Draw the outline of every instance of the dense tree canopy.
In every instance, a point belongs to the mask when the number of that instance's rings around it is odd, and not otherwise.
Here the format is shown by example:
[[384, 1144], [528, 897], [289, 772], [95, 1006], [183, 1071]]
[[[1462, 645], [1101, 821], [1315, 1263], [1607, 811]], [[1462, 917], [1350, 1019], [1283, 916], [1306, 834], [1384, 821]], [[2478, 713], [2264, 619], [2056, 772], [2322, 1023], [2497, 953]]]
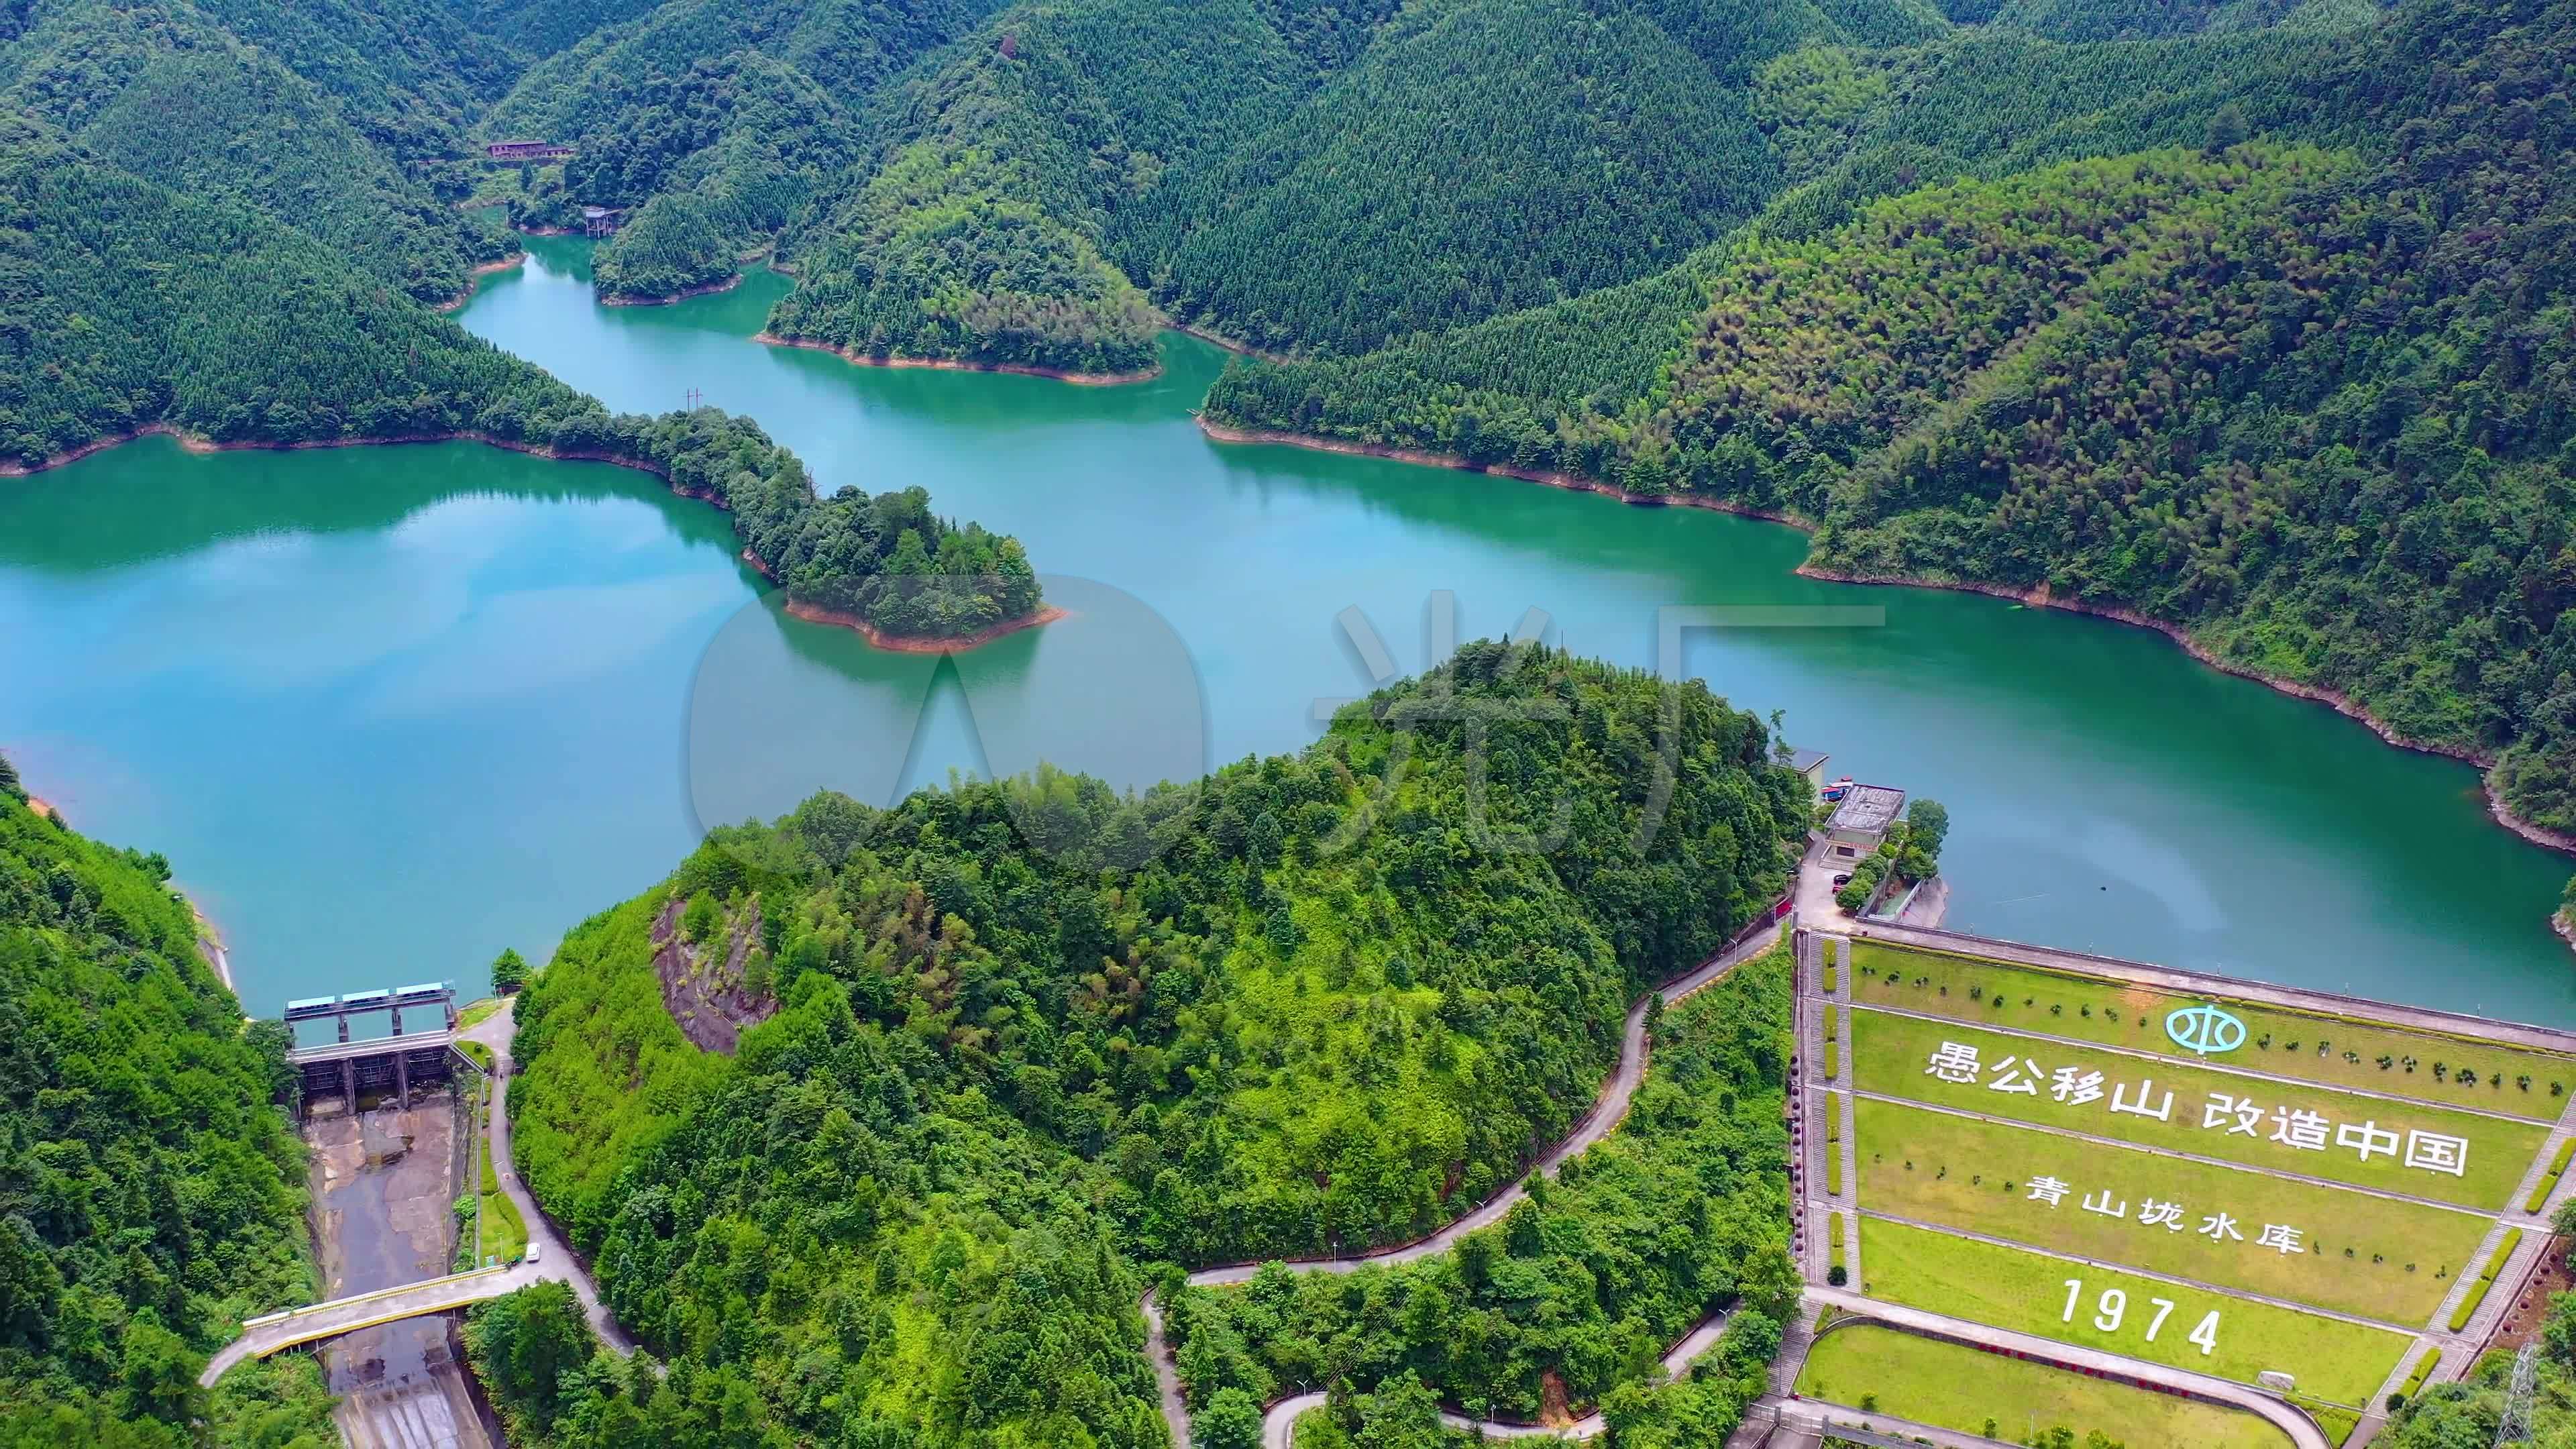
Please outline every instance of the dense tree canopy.
[[[893, 6], [833, 0], [817, 4], [788, 0], [672, 0], [627, 23], [597, 29], [533, 66], [477, 128], [486, 139], [539, 138], [575, 148], [556, 185], [513, 199], [522, 223], [568, 225], [578, 204], [637, 210], [597, 258], [597, 285], [607, 295], [661, 297], [718, 281], [734, 272], [739, 254], [759, 249], [862, 152], [861, 104], [904, 65], [961, 32], [992, 7], [989, 0], [951, 0]], [[504, 33], [531, 33], [513, 19]]]
[[30, 809], [13, 773], [0, 765], [0, 1442], [170, 1449], [193, 1445], [309, 1449], [336, 1442], [318, 1372], [300, 1359], [230, 1374], [211, 1396], [194, 1384], [207, 1354], [237, 1333], [239, 1318], [312, 1300], [314, 1276], [304, 1243], [303, 1151], [275, 1100], [285, 1069], [280, 1040], [244, 1031], [239, 1005], [198, 954], [194, 914], [168, 887], [169, 865], [159, 857], [105, 847]]
[[[535, 226], [621, 209], [593, 273], [619, 299], [719, 285], [764, 248], [797, 278], [770, 330], [852, 352], [1106, 374], [1150, 368], [1167, 317], [1300, 360], [1231, 365], [1206, 402], [1211, 422], [1416, 448], [1778, 511], [1812, 523], [1820, 569], [2010, 587], [2176, 623], [2230, 662], [2347, 696], [2411, 738], [2497, 760], [2494, 784], [2524, 817], [2576, 831], [2576, 579], [2569, 70], [2576, 0], [1726, 0], [575, 0], [48, 0], [0, 5], [0, 451], [23, 466], [145, 428], [236, 444], [456, 435], [645, 467], [729, 510], [746, 554], [804, 606], [898, 635], [956, 636], [1028, 616], [1042, 601], [1018, 542], [940, 517], [921, 490], [830, 495], [747, 418], [617, 415], [429, 313], [509, 245], [469, 196]], [[522, 1438], [567, 1446], [1160, 1444], [1135, 1300], [1173, 1267], [1353, 1248], [1417, 1236], [1507, 1182], [1592, 1099], [1629, 998], [1710, 951], [1779, 890], [1808, 799], [1759, 724], [1706, 694], [1545, 652], [1483, 645], [1342, 715], [1315, 748], [1129, 798], [1060, 774], [921, 794], [885, 812], [822, 796], [775, 826], [722, 829], [664, 885], [577, 928], [523, 1000], [522, 1165], [670, 1375], [597, 1356], [560, 1290], [536, 1289], [478, 1312], [469, 1346]], [[39, 821], [0, 780], [0, 1439], [147, 1446], [288, 1442], [321, 1426], [309, 1373], [253, 1369], [200, 1397], [192, 1367], [239, 1311], [301, 1294], [293, 1147], [263, 1103], [275, 1062], [234, 1028], [158, 866]], [[1511, 1412], [1597, 1401], [1622, 1446], [1707, 1444], [1734, 1422], [1783, 1313], [1779, 962], [1768, 961], [1657, 1023], [1658, 1066], [1626, 1129], [1461, 1252], [1407, 1268], [1170, 1299], [1204, 1440], [1247, 1445], [1283, 1385], [1328, 1383], [1325, 1449], [1437, 1445], [1440, 1403]], [[732, 1054], [693, 1042], [657, 961], [725, 949]], [[2493, 1384], [2434, 1392], [2390, 1431], [2402, 1449], [2491, 1432]], [[1740, 1317], [1706, 1372], [1650, 1390], [1647, 1369], [1681, 1326], [1728, 1304]], [[561, 165], [485, 166], [478, 143], [523, 135], [573, 147]], [[1941, 822], [1919, 813], [1885, 871], [1927, 870]]]
[[[32, 24], [13, 38], [0, 26], [0, 118], [21, 114], [65, 130], [117, 167], [189, 194], [238, 199], [342, 252], [365, 272], [423, 301], [444, 302], [465, 287], [468, 267], [506, 254], [507, 240], [447, 205], [408, 173], [405, 162], [454, 146], [453, 123], [472, 98], [472, 81], [447, 78], [423, 94], [397, 52], [365, 60], [334, 30], [367, 27], [355, 7], [298, 7], [293, 16], [273, 6], [226, 0], [209, 6], [78, 0], [35, 9]], [[460, 46], [469, 67], [476, 49]]]
[[0, 297], [0, 443], [23, 464], [146, 427], [166, 427], [225, 444], [472, 435], [572, 456], [613, 458], [653, 469], [682, 491], [726, 505], [750, 553], [797, 601], [861, 618], [890, 634], [953, 637], [1028, 615], [1039, 605], [1037, 581], [1016, 541], [938, 519], [918, 488], [869, 500], [853, 491], [819, 500], [802, 464], [748, 421], [708, 410], [653, 418], [609, 415], [600, 405], [346, 267], [321, 244], [238, 203], [186, 198], [97, 160], [31, 122], [0, 119], [1, 260], [25, 282]]
[[[1560, 1404], [1589, 1405], [1649, 1376], [1666, 1350], [1715, 1309], [1745, 1305], [1714, 1365], [1727, 1405], [1690, 1405], [1692, 1417], [1715, 1410], [1720, 1438], [1746, 1402], [1762, 1393], [1780, 1322], [1797, 1308], [1799, 1280], [1786, 1252], [1788, 1210], [1784, 1092], [1788, 1057], [1791, 953], [1785, 943], [1657, 1020], [1650, 1075], [1617, 1134], [1572, 1162], [1497, 1225], [1469, 1236], [1452, 1252], [1402, 1267], [1297, 1276], [1274, 1264], [1244, 1288], [1188, 1290], [1168, 1313], [1178, 1361], [1196, 1403], [1231, 1389], [1266, 1402], [1306, 1384], [1367, 1393], [1409, 1379], [1475, 1415], [1535, 1420], [1552, 1393]], [[1366, 1407], [1355, 1407], [1344, 1424], [1370, 1445]], [[1669, 1417], [1679, 1406], [1621, 1405], [1639, 1418]]]
[[[522, 996], [517, 1136], [529, 1184], [597, 1261], [611, 1305], [655, 1349], [708, 1372], [746, 1375], [793, 1434], [831, 1439], [899, 1424], [938, 1443], [975, 1430], [1066, 1443], [1052, 1415], [1070, 1413], [1106, 1444], [1159, 1440], [1134, 1307], [1151, 1261], [1222, 1262], [1411, 1238], [1509, 1181], [1587, 1106], [1616, 1053], [1619, 1020], [1632, 994], [1703, 958], [1779, 892], [1806, 817], [1800, 780], [1771, 761], [1768, 731], [1705, 692], [1541, 650], [1479, 643], [1443, 669], [1348, 708], [1309, 752], [1230, 766], [1200, 784], [1121, 798], [1093, 781], [1059, 776], [922, 793], [883, 813], [822, 796], [774, 827], [721, 830], [663, 887], [580, 926]], [[1749, 1176], [1704, 1204], [1672, 1174], [1602, 1189], [1733, 1224], [1711, 1244], [1740, 1274], [1780, 1232], [1777, 1004], [1704, 1016], [1723, 1102], [1673, 1109], [1712, 1163], [1742, 1161]], [[696, 1048], [668, 1010], [654, 961], [674, 932], [740, 941], [781, 1005], [726, 1058]], [[1627, 1345], [1736, 1290], [1696, 1255], [1687, 1284], [1616, 1332]], [[1635, 1366], [1616, 1356], [1590, 1365], [1589, 1392]]]
[[[1796, 55], [1764, 69], [1756, 107], [1806, 175], [1753, 226], [1670, 275], [1345, 362], [1231, 367], [1208, 400], [1214, 420], [1438, 449], [1485, 462], [1589, 474], [1642, 493], [1701, 492], [1816, 520], [1819, 564], [1862, 575], [2003, 582], [2178, 622], [2232, 662], [2347, 695], [2407, 737], [2499, 760], [2495, 786], [2526, 819], [2576, 829], [2576, 662], [2562, 633], [2571, 432], [2563, 320], [2571, 278], [2567, 150], [2576, 132], [2561, 84], [2576, 8], [2530, 0], [2421, 0], [2363, 34], [2317, 25], [2148, 45], [2051, 46], [2002, 34], [1883, 61]], [[2193, 147], [2021, 170], [2033, 159], [2161, 140]], [[2335, 141], [2334, 152], [2235, 142], [2240, 127]], [[1944, 171], [1992, 178], [1908, 192]], [[2155, 84], [2105, 85], [2144, 67]]]

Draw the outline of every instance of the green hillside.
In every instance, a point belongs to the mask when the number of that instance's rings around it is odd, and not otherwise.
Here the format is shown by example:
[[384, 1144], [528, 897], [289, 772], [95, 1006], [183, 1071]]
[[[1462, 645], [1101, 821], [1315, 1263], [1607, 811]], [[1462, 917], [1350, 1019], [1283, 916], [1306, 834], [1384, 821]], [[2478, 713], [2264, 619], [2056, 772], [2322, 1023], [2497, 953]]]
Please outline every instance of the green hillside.
[[[1409, 1238], [1485, 1197], [1573, 1122], [1607, 1071], [1630, 994], [1703, 957], [1778, 891], [1805, 814], [1795, 776], [1770, 763], [1767, 731], [1705, 692], [1545, 651], [1479, 643], [1445, 668], [1345, 710], [1318, 746], [1122, 800], [1095, 781], [1060, 776], [923, 793], [884, 813], [821, 796], [775, 827], [720, 830], [668, 883], [579, 927], [523, 998], [516, 1130], [530, 1186], [596, 1257], [612, 1307], [659, 1352], [762, 1385], [782, 1427], [801, 1440], [908, 1431], [940, 1443], [986, 1434], [1067, 1443], [1066, 1413], [1109, 1444], [1160, 1442], [1133, 1306], [1151, 1261], [1208, 1262]], [[677, 948], [706, 961], [739, 959], [746, 993], [780, 1014], [744, 1031], [732, 1058], [698, 1050], [666, 1007], [652, 959]], [[1679, 786], [1649, 833], [1660, 727], [1670, 727]], [[1484, 810], [1471, 804], [1465, 740], [1475, 720], [1489, 739]], [[1779, 1232], [1776, 1205], [1752, 1188], [1740, 1208], [1751, 1241]], [[1776, 1085], [1767, 1111], [1749, 1090], [1735, 1131], [1780, 1132]], [[786, 1365], [820, 1393], [779, 1392]], [[1150, 864], [1114, 863], [1157, 841]]]
[[[431, 95], [395, 86], [374, 68], [352, 70], [327, 43], [319, 22], [342, 14], [327, 8], [306, 14], [303, 25], [248, 25], [249, 44], [203, 10], [77, 0], [38, 11], [25, 31], [0, 43], [0, 115], [16, 113], [62, 129], [117, 167], [195, 196], [238, 200], [326, 244], [420, 301], [445, 302], [464, 289], [470, 267], [507, 254], [507, 241], [459, 213], [406, 171], [404, 160], [416, 154], [443, 155], [456, 144], [452, 121], [472, 99], [451, 75]], [[312, 80], [284, 62], [315, 56]]]
[[[878, 88], [919, 56], [955, 37], [992, 7], [988, 0], [949, 0], [897, 8], [840, 0], [819, 4], [670, 0], [647, 12], [582, 37], [534, 65], [475, 128], [485, 138], [537, 137], [572, 146], [577, 154], [511, 197], [513, 220], [530, 225], [565, 225], [577, 204], [640, 209], [597, 259], [596, 276], [605, 294], [660, 298], [731, 275], [738, 254], [761, 247], [864, 151], [860, 107]], [[494, 15], [502, 34], [527, 34], [522, 22]]]
[[[1767, 70], [1757, 105], [1809, 176], [1741, 236], [1670, 275], [1345, 362], [1231, 367], [1207, 402], [1212, 420], [1435, 449], [1493, 463], [1586, 473], [1643, 493], [1700, 492], [1815, 519], [1819, 565], [1860, 575], [1992, 581], [2177, 621], [2233, 663], [2346, 694], [2407, 737], [2498, 758], [2495, 786], [2525, 819], [2576, 828], [2576, 662], [2559, 630], [2569, 424], [2555, 322], [2567, 308], [2568, 112], [2553, 97], [2576, 12], [2564, 4], [2427, 0], [2361, 37], [2283, 27], [2250, 37], [2078, 48], [2004, 37], [1946, 44], [1881, 66], [1799, 59]], [[2209, 150], [2021, 170], [2053, 154], [2117, 151], [2190, 128]], [[2335, 141], [2341, 152], [2219, 148], [2264, 129]], [[2108, 69], [2144, 66], [2171, 84], [2107, 89]], [[1907, 193], [1926, 178], [1963, 172], [1996, 179]]]
[[1170, 170], [1254, 117], [1284, 110], [1306, 69], [1249, 0], [1191, 9], [1094, 0], [1060, 7], [1011, 10], [988, 24], [944, 65], [915, 78], [883, 102], [881, 127], [901, 142], [791, 246], [801, 284], [772, 313], [770, 331], [868, 354], [970, 359], [1098, 374], [1151, 368], [1161, 319], [1142, 292], [1103, 252], [1113, 217]]
[[1738, 91], [1646, 17], [1612, 8], [1597, 14], [1570, 0], [1463, 0], [1412, 8], [1387, 26], [1361, 59], [1290, 116], [1196, 173], [1168, 180], [1124, 243], [1175, 313], [1264, 347], [1358, 351], [1405, 332], [1445, 327], [1622, 282], [1670, 263], [1754, 210], [1776, 183], [1776, 170]]
[[[1414, 1263], [1303, 1277], [1272, 1267], [1241, 1289], [1192, 1289], [1177, 1297], [1169, 1314], [1176, 1359], [1195, 1404], [1212, 1407], [1231, 1395], [1266, 1403], [1319, 1379], [1385, 1394], [1411, 1380], [1438, 1403], [1483, 1404], [1482, 1415], [1537, 1421], [1552, 1388], [1575, 1406], [1612, 1401], [1625, 1443], [1675, 1446], [1721, 1442], [1749, 1401], [1767, 1391], [1767, 1368], [1800, 1287], [1787, 1250], [1787, 1134], [1783, 1082], [1789, 1054], [1792, 953], [1785, 943], [1657, 1019], [1649, 1077], [1619, 1131], [1514, 1207], [1502, 1223], [1468, 1236], [1452, 1251]], [[1744, 1305], [1703, 1369], [1666, 1394], [1642, 1393], [1638, 1373], [1722, 1303]], [[1369, 1442], [1367, 1413], [1345, 1409], [1337, 1416]]]
[[211, 1395], [194, 1384], [207, 1355], [238, 1333], [239, 1318], [312, 1300], [316, 1280], [305, 1246], [303, 1149], [273, 1097], [286, 1073], [282, 1032], [245, 1032], [239, 1005], [199, 955], [193, 913], [168, 887], [169, 865], [159, 857], [103, 846], [30, 809], [13, 768], [0, 757], [0, 1443], [142, 1449], [205, 1445], [314, 1449], [337, 1441], [319, 1371], [298, 1357], [233, 1371]]
[[1038, 606], [1036, 581], [1016, 541], [938, 519], [922, 491], [817, 498], [802, 464], [749, 421], [709, 411], [652, 418], [610, 415], [597, 403], [348, 268], [320, 244], [236, 204], [189, 199], [111, 167], [25, 121], [0, 120], [0, 196], [11, 224], [0, 226], [0, 264], [13, 270], [0, 302], [0, 446], [21, 466], [148, 427], [218, 442], [272, 444], [471, 434], [530, 449], [629, 461], [662, 474], [683, 491], [725, 504], [748, 549], [798, 601], [865, 619], [894, 634], [952, 637], [1025, 615]]

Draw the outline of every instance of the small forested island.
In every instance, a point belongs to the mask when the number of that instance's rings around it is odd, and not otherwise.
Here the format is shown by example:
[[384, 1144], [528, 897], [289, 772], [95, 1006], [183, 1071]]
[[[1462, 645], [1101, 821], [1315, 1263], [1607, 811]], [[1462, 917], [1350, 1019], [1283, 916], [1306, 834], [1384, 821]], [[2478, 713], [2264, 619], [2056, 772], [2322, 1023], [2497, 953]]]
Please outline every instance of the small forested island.
[[338, 1442], [320, 1372], [311, 1360], [292, 1356], [228, 1375], [209, 1393], [195, 1381], [209, 1353], [238, 1332], [239, 1318], [312, 1300], [316, 1273], [305, 1239], [304, 1152], [275, 1098], [287, 1077], [283, 1026], [245, 1028], [240, 1005], [200, 954], [193, 910], [171, 890], [166, 860], [86, 840], [58, 816], [34, 811], [12, 765], [0, 756], [0, 1444], [155, 1449], [210, 1445], [311, 1449]]

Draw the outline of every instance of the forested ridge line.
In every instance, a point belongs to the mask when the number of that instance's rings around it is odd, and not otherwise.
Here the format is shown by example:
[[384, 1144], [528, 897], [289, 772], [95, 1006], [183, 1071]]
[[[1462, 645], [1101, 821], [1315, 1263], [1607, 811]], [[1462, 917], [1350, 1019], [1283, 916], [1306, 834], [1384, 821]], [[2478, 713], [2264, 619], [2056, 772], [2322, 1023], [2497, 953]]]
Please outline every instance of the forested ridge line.
[[196, 1372], [245, 1316], [312, 1300], [316, 1274], [305, 1242], [304, 1150], [275, 1099], [288, 1080], [283, 1027], [244, 1022], [239, 1004], [198, 954], [198, 926], [161, 856], [103, 846], [31, 806], [12, 765], [0, 756], [0, 1443], [131, 1449], [316, 1449], [338, 1442], [319, 1370], [297, 1357], [236, 1372], [211, 1393], [197, 1388]]
[[[1803, 783], [1776, 763], [1763, 725], [1688, 686], [1528, 647], [1476, 644], [1442, 669], [1345, 710], [1318, 746], [1132, 797], [1066, 775], [924, 792], [883, 813], [821, 796], [775, 826], [718, 831], [666, 886], [579, 926], [523, 998], [515, 1131], [528, 1184], [595, 1262], [608, 1303], [650, 1349], [761, 1402], [761, 1422], [795, 1438], [907, 1431], [933, 1444], [1004, 1432], [1053, 1443], [1077, 1421], [1102, 1444], [1164, 1442], [1136, 1304], [1157, 1263], [1262, 1258], [1417, 1237], [1515, 1178], [1597, 1099], [1632, 995], [1707, 957], [1778, 894], [1805, 828]], [[677, 951], [688, 961], [737, 962], [747, 1021], [731, 1058], [699, 1050], [673, 1020], [660, 984]], [[1656, 829], [1647, 830], [1660, 730], [1671, 729], [1673, 793]], [[1545, 1374], [1566, 1349], [1544, 1337], [1521, 1344], [1509, 1373]], [[1472, 729], [1491, 747], [1472, 807], [1465, 742]], [[1536, 852], [1519, 840], [1554, 819], [1571, 833]], [[1586, 1321], [1621, 1317], [1596, 1299]]]
[[[1635, 496], [1711, 497], [1803, 517], [1817, 528], [1812, 567], [1830, 575], [1980, 586], [2174, 626], [2228, 667], [2352, 705], [2394, 738], [2492, 763], [2491, 788], [2515, 818], [2549, 832], [2576, 832], [2569, 754], [2576, 644], [2559, 625], [2570, 571], [2565, 336], [2548, 321], [2566, 306], [2569, 114], [2556, 83], [2576, 7], [2528, 0], [2419, 0], [2312, 72], [2280, 75], [2204, 117], [2199, 148], [2046, 168], [1877, 201], [1824, 230], [1767, 218], [1659, 293], [1642, 287], [1576, 303], [1349, 363], [1229, 366], [1206, 407], [1220, 426], [1310, 432], [1604, 480]], [[2112, 164], [2163, 171], [2114, 226], [2047, 236]], [[2314, 128], [2350, 143], [2324, 155], [2244, 139], [2249, 114], [2278, 113], [2283, 95], [2306, 96]], [[1505, 388], [1480, 390], [1447, 351], [1515, 340], [1553, 345], [1555, 361], [1504, 368]], [[1657, 344], [1594, 340], [1623, 294]], [[2167, 238], [2126, 261], [2093, 251], [2160, 215]], [[1547, 374], [1596, 381], [1589, 397], [1545, 383]], [[2055, 291], [2031, 291], [2030, 265], [2053, 269]]]
[[503, 63], [492, 46], [467, 32], [433, 0], [400, 0], [364, 8], [328, 0], [289, 9], [261, 0], [65, 0], [0, 15], [0, 116], [17, 115], [59, 128], [99, 157], [136, 175], [191, 194], [239, 200], [341, 252], [355, 267], [426, 303], [454, 298], [474, 269], [511, 251], [506, 235], [456, 211], [425, 177], [461, 144], [456, 130], [465, 112], [489, 99]]

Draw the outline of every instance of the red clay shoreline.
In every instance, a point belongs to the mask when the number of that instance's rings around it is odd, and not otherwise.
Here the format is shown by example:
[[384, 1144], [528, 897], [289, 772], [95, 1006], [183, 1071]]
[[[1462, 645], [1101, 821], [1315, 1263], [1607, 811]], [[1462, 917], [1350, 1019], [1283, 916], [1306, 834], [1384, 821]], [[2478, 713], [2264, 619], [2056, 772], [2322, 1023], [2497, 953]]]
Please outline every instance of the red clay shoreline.
[[946, 654], [973, 648], [1016, 631], [1042, 626], [1071, 616], [1068, 610], [1047, 605], [1032, 614], [996, 624], [957, 639], [889, 634], [856, 615], [790, 600], [784, 611], [799, 620], [842, 627], [862, 634], [872, 646], [891, 653]]
[[[229, 451], [297, 451], [334, 448], [470, 442], [551, 460], [595, 462], [633, 469], [661, 479], [674, 494], [729, 511], [719, 499], [701, 491], [673, 485], [664, 469], [645, 460], [596, 450], [567, 451], [472, 431], [431, 434], [367, 436], [290, 441], [214, 441], [198, 437], [165, 423], [153, 423], [124, 434], [99, 439], [51, 457], [32, 467], [12, 462], [0, 464], [0, 477], [21, 477], [63, 466], [104, 450], [150, 436], [173, 437], [185, 451], [202, 454]], [[875, 647], [891, 652], [954, 652], [970, 649], [1001, 635], [1067, 617], [1066, 611], [1048, 606], [1023, 619], [1007, 621], [958, 640], [889, 635], [852, 616], [792, 603], [788, 611], [809, 621], [851, 628]], [[774, 570], [745, 547], [739, 557], [774, 584], [779, 583]]]
[[[2576, 837], [2515, 817], [2493, 787], [2494, 758], [2482, 751], [2407, 738], [2338, 691], [2284, 678], [2219, 657], [2180, 626], [2119, 607], [2053, 597], [2045, 585], [2032, 588], [1943, 578], [1856, 574], [1803, 562], [1794, 572], [1810, 579], [1861, 585], [1924, 588], [1983, 594], [2029, 605], [2081, 614], [2161, 633], [2197, 661], [2226, 674], [2260, 683], [2281, 693], [2322, 704], [2368, 727], [2388, 744], [2411, 751], [2450, 758], [2479, 768], [2490, 815], [2497, 823], [2533, 844], [2576, 855]], [[1202, 432], [1216, 442], [1290, 446], [1505, 476], [1574, 491], [1594, 493], [1632, 505], [1697, 507], [1780, 523], [1812, 534], [1816, 525], [1795, 515], [1704, 498], [1633, 494], [1611, 485], [1573, 475], [1486, 465], [1456, 455], [1268, 430], [1242, 430], [1198, 418]], [[2552, 919], [2554, 927], [2576, 948], [2576, 930]]]
[[440, 313], [451, 313], [460, 309], [473, 298], [483, 277], [498, 273], [517, 269], [525, 263], [528, 254], [519, 250], [502, 259], [480, 264], [470, 269], [465, 287], [451, 299], [433, 306], [433, 310]]
[[1113, 386], [1149, 381], [1161, 375], [1161, 366], [1128, 373], [1083, 373], [1032, 365], [952, 359], [931, 359], [875, 355], [815, 340], [780, 336], [764, 330], [750, 340], [768, 345], [813, 350], [835, 355], [854, 365], [899, 369], [911, 368], [1023, 375], [1051, 379], [1081, 386]]

